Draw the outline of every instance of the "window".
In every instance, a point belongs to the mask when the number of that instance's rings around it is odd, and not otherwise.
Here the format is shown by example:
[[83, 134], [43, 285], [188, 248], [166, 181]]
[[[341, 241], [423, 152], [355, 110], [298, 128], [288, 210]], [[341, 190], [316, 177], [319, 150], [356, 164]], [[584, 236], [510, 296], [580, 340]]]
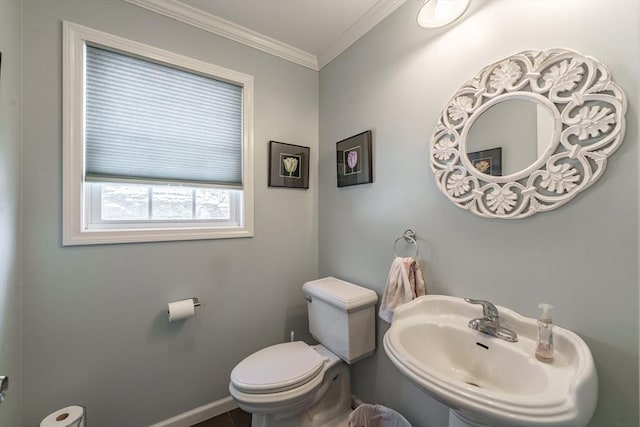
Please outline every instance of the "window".
[[74, 24], [64, 22], [64, 101], [63, 244], [68, 245], [223, 238], [252, 236], [253, 223], [252, 119], [253, 77]]

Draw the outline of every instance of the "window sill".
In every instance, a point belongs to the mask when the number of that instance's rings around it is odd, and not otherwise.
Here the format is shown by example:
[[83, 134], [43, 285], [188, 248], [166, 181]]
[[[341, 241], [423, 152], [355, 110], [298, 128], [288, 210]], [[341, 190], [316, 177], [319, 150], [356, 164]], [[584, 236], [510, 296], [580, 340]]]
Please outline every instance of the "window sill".
[[63, 246], [88, 245], [150, 242], [175, 241], [218, 239], [241, 238], [253, 237], [253, 230], [245, 227], [221, 228], [183, 227], [155, 229], [154, 228], [119, 230], [110, 230], [106, 229], [98, 230], [86, 230], [74, 232], [67, 232], [63, 237]]

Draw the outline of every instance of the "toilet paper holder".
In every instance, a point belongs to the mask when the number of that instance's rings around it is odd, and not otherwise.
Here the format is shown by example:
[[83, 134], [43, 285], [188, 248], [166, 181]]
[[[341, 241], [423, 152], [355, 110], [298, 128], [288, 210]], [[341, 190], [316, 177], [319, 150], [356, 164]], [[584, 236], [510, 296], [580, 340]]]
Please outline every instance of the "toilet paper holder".
[[199, 307], [202, 305], [197, 297], [190, 297], [192, 298], [181, 299], [183, 300], [178, 300], [175, 302], [187, 301], [192, 300], [193, 302], [194, 307]]
[[196, 308], [202, 305], [197, 297], [193, 297], [191, 298], [183, 299], [168, 303], [168, 307], [167, 312], [169, 322], [177, 321], [181, 321], [187, 318], [191, 317], [195, 315]]
[[194, 307], [198, 307], [202, 305], [197, 297], [191, 297], [193, 298], [188, 298], [183, 300], [192, 300], [193, 302]]

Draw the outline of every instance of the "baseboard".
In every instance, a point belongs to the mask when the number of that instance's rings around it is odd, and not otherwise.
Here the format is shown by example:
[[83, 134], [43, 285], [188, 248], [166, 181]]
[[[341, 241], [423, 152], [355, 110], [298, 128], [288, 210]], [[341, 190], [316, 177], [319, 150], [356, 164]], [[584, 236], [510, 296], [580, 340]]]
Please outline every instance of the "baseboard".
[[149, 427], [188, 427], [237, 408], [237, 405], [230, 395], [224, 398], [199, 407], [183, 413], [161, 422], [152, 425]]
[[[196, 408], [150, 426], [151, 427], [190, 427], [196, 424], [237, 408], [237, 405], [231, 396], [227, 397]], [[352, 395], [352, 409], [364, 403], [361, 399], [354, 395]]]

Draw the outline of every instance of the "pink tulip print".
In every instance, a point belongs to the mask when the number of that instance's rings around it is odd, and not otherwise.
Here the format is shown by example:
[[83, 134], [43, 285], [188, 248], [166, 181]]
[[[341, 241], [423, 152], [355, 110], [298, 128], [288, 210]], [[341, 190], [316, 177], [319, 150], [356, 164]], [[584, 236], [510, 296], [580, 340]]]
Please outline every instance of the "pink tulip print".
[[347, 157], [347, 164], [350, 169], [351, 169], [351, 173], [353, 173], [358, 161], [358, 154], [356, 150], [353, 150], [348, 152]]
[[342, 187], [367, 183], [372, 183], [372, 171], [371, 146], [372, 132], [369, 130], [345, 139], [336, 143], [336, 149], [337, 183], [338, 187]]

